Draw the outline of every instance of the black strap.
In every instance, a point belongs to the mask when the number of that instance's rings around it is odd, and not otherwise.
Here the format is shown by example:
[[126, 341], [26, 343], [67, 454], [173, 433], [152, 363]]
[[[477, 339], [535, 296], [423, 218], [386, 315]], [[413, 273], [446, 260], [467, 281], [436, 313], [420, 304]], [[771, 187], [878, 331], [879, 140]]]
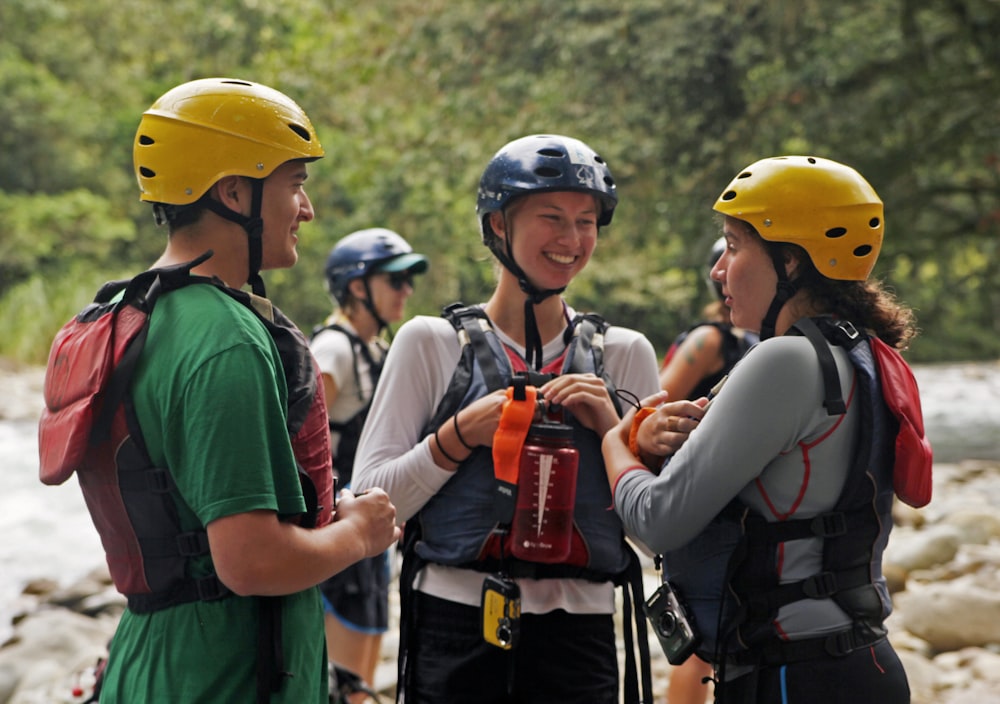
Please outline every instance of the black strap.
[[830, 634], [814, 638], [786, 641], [776, 638], [750, 651], [730, 655], [727, 660], [729, 665], [761, 665], [770, 666], [788, 664], [820, 658], [843, 657], [862, 648], [869, 647], [887, 638], [887, 631], [881, 623], [854, 622], [849, 628]]
[[280, 691], [284, 678], [291, 676], [284, 668], [284, 663], [281, 622], [282, 618], [282, 602], [280, 597], [262, 596], [258, 598], [258, 627], [256, 672], [257, 680], [257, 704], [268, 704], [271, 700], [271, 693]]
[[801, 332], [811, 343], [817, 354], [823, 379], [825, 391], [824, 407], [826, 408], [828, 415], [843, 415], [846, 411], [846, 406], [841, 391], [839, 378], [835, 361], [826, 339], [813, 320], [809, 318], [803, 318], [795, 323], [792, 327]]
[[[625, 704], [653, 704], [654, 698], [652, 683], [650, 652], [646, 620], [639, 606], [645, 602], [642, 569], [638, 556], [630, 545], [626, 543], [625, 548], [628, 554], [628, 565], [625, 571], [616, 582], [623, 587], [623, 636], [625, 652], [624, 697]], [[632, 643], [638, 644], [639, 654], [639, 673], [637, 678], [636, 661]], [[633, 622], [636, 628], [634, 640], [632, 629]], [[642, 699], [639, 688], [640, 681], [642, 686]]]

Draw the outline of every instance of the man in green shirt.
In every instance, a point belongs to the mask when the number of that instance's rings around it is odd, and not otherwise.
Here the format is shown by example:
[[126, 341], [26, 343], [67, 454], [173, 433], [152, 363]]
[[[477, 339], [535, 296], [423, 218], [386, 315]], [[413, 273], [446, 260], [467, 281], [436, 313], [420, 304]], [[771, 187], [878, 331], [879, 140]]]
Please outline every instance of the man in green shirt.
[[[144, 113], [134, 144], [135, 169], [144, 201], [152, 203], [157, 223], [169, 225], [169, 242], [154, 268], [188, 263], [210, 250], [213, 254], [191, 271], [196, 275], [216, 278], [219, 285], [187, 285], [159, 298], [152, 313], [148, 335], [131, 385], [131, 397], [151, 461], [168, 469], [175, 485], [171, 495], [182, 530], [207, 532], [208, 554], [188, 559], [187, 576], [216, 575], [225, 597], [197, 599], [144, 613], [126, 609], [111, 645], [101, 693], [101, 703], [198, 702], [329, 702], [322, 608], [317, 585], [356, 561], [383, 553], [398, 536], [394, 507], [381, 489], [356, 497], [345, 490], [333, 511], [329, 444], [321, 383], [309, 403], [308, 437], [291, 432], [295, 379], [289, 378], [287, 359], [268, 323], [281, 321], [296, 340], [301, 334], [265, 298], [259, 271], [294, 266], [299, 226], [315, 216], [304, 187], [308, 164], [324, 153], [308, 117], [291, 99], [272, 88], [240, 80], [202, 78], [169, 90]], [[308, 509], [299, 475], [301, 466], [319, 492], [315, 528], [304, 527], [299, 519]], [[260, 692], [257, 673], [272, 654], [277, 659], [275, 684]], [[272, 603], [278, 629], [264, 636], [262, 603]], [[253, 295], [237, 290], [250, 283]]]

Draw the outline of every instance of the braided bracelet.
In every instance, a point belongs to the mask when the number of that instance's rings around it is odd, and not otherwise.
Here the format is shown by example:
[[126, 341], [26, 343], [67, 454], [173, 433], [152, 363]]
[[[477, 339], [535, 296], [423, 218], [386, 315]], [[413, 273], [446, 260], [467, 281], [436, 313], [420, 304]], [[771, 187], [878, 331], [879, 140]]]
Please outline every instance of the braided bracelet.
[[469, 445], [464, 439], [460, 431], [458, 421], [458, 412], [456, 412], [453, 417], [453, 424], [455, 433], [461, 444], [467, 449], [471, 451], [475, 451], [475, 447]]
[[439, 450], [444, 457], [448, 460], [457, 465], [461, 465], [461, 461], [454, 458], [444, 449], [442, 444], [438, 436], [439, 427], [434, 430], [433, 436], [436, 442]]

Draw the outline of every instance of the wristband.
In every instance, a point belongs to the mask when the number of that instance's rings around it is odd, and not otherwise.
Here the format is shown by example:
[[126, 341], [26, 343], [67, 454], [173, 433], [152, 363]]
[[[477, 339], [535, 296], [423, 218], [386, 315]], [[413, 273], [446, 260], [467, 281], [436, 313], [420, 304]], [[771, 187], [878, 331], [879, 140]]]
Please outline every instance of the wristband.
[[449, 454], [443, 447], [438, 435], [439, 428], [434, 431], [433, 435], [439, 450], [444, 457], [448, 460], [457, 465], [461, 465], [461, 461], [456, 459]]
[[467, 449], [471, 451], [475, 451], [475, 447], [469, 445], [464, 439], [460, 431], [458, 421], [458, 416], [459, 412], [456, 412], [453, 416], [453, 424], [456, 435], [462, 445]]
[[643, 407], [638, 410], [633, 420], [630, 430], [628, 440], [629, 449], [637, 458], [641, 457], [637, 439], [638, 430], [644, 420], [650, 415], [656, 412], [656, 408], [650, 407]]

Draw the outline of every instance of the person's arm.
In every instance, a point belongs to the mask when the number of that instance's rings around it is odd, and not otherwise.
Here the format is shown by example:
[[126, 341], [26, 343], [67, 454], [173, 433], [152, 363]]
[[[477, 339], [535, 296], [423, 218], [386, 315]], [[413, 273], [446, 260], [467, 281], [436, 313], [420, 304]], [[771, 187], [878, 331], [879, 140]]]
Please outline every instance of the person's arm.
[[822, 384], [815, 356], [808, 343], [800, 338], [776, 338], [742, 360], [686, 442], [673, 456], [669, 457], [659, 475], [646, 471], [628, 471], [640, 465], [622, 440], [620, 425], [605, 437], [604, 453], [614, 494], [615, 507], [628, 531], [657, 553], [681, 547], [694, 537], [778, 455], [794, 450], [821, 408]]
[[395, 524], [395, 509], [385, 492], [375, 489], [355, 498], [349, 490], [342, 491], [337, 504], [335, 522], [318, 529], [305, 529], [293, 523], [279, 520], [275, 511], [259, 510], [225, 516], [210, 522], [207, 527], [210, 548], [217, 575], [224, 584], [239, 595], [281, 595], [295, 593], [316, 585], [361, 559], [381, 554], [401, 535]]
[[722, 354], [722, 332], [714, 325], [701, 325], [690, 332], [682, 341], [668, 362], [659, 372], [660, 386], [670, 394], [670, 398], [676, 400], [687, 399], [702, 379], [720, 371], [725, 364]]
[[[397, 521], [402, 522], [410, 518], [453, 476], [456, 465], [435, 454], [433, 436], [423, 437], [423, 430], [445, 393], [460, 356], [460, 346], [454, 330], [445, 319], [417, 316], [401, 326], [390, 348], [359, 443], [351, 482], [358, 492], [378, 486], [388, 492], [397, 509]], [[442, 424], [439, 437], [456, 459], [463, 459], [467, 453], [459, 443], [453, 429]], [[463, 438], [470, 420], [463, 409], [461, 416]], [[472, 430], [470, 425], [468, 441], [472, 442]]]
[[184, 504], [206, 528], [214, 568], [222, 582], [238, 594], [275, 595], [294, 593], [313, 586], [361, 558], [383, 551], [398, 537], [394, 508], [385, 493], [376, 491], [355, 500], [347, 493], [337, 505], [334, 522], [313, 530], [280, 518], [293, 518], [306, 508], [286, 423], [287, 415], [283, 370], [270, 345], [256, 336], [258, 330], [250, 325], [245, 336], [234, 335], [236, 343], [224, 343], [193, 368], [177, 365], [184, 377], [166, 388], [158, 416], [164, 427], [165, 458]]

